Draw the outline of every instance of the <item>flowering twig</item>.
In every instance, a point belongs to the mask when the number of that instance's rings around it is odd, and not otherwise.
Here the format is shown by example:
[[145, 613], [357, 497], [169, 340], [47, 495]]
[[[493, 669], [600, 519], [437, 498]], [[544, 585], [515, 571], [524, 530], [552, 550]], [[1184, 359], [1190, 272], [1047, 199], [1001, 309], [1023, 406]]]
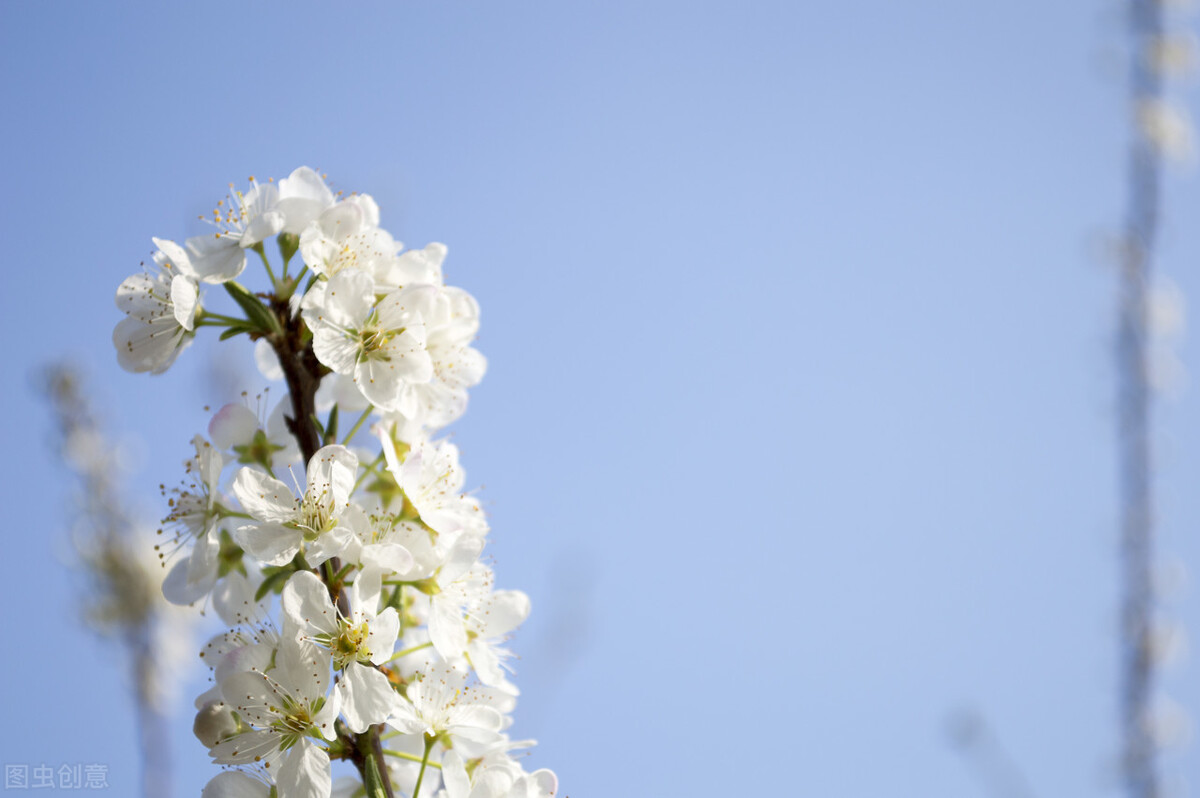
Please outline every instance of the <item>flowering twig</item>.
[[[205, 798], [302, 794], [327, 798], [332, 792], [331, 760], [349, 760], [359, 773], [354, 788], [373, 798], [435, 792], [434, 772], [450, 798], [548, 798], [557, 790], [551, 771], [525, 772], [510, 752], [531, 743], [510, 741], [504, 731], [517, 692], [506, 676], [507, 636], [530, 612], [524, 592], [494, 590], [492, 568], [480, 559], [489, 529], [477, 500], [464, 491], [456, 446], [431, 436], [464, 412], [468, 390], [483, 376], [485, 360], [471, 345], [478, 327], [478, 306], [467, 292], [443, 284], [443, 245], [404, 251], [378, 223], [378, 208], [368, 195], [337, 198], [314, 171], [301, 167], [278, 185], [256, 183], [213, 211], [217, 234], [188, 239], [184, 246], [156, 238], [155, 272], [128, 278], [118, 292], [118, 304], [129, 313], [114, 335], [121, 363], [129, 370], [157, 373], [167, 369], [201, 326], [223, 327], [222, 339], [245, 335], [258, 342], [260, 365], [285, 380], [289, 396], [267, 420], [243, 405], [226, 405], [213, 417], [208, 438], [195, 436], [189, 486], [175, 493], [167, 525], [180, 547], [162, 590], [179, 605], [208, 599], [230, 628], [205, 649], [215, 685], [197, 700], [196, 733], [218, 764], [237, 768], [217, 775], [204, 790]], [[210, 313], [201, 303], [204, 284], [221, 284], [245, 316]], [[255, 292], [235, 281], [245, 270], [247, 248], [261, 259], [271, 290]], [[347, 448], [369, 419], [379, 454]], [[276, 272], [263, 244], [271, 236], [277, 240], [284, 267]], [[341, 412], [361, 414], [338, 444]], [[298, 254], [305, 266], [292, 278], [287, 264]], [[277, 477], [303, 470], [293, 488]], [[279, 623], [270, 616], [274, 595], [279, 595]]]

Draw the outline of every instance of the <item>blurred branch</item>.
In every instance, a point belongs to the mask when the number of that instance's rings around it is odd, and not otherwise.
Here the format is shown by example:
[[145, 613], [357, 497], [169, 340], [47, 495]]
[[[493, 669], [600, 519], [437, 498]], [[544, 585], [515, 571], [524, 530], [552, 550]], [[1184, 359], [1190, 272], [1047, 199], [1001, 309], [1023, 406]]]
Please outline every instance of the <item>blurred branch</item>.
[[1034, 798], [1034, 794], [1024, 774], [1009, 756], [999, 741], [991, 732], [984, 718], [972, 710], [963, 710], [953, 714], [947, 721], [947, 731], [952, 744], [962, 753], [987, 794], [999, 798]]
[[168, 609], [160, 594], [161, 568], [154, 556], [150, 537], [128, 513], [119, 488], [123, 473], [119, 451], [107, 437], [94, 414], [78, 373], [72, 367], [60, 363], [46, 369], [41, 387], [55, 419], [57, 451], [63, 463], [77, 478], [78, 486], [71, 540], [89, 580], [82, 602], [85, 622], [102, 637], [117, 640], [129, 654], [136, 709], [143, 778], [142, 792], [146, 798], [167, 798], [170, 794], [170, 755], [164, 707], [169, 678], [162, 658], [166, 655], [164, 613]]
[[1147, 358], [1149, 288], [1155, 241], [1158, 230], [1161, 183], [1161, 143], [1154, 137], [1148, 115], [1162, 107], [1163, 81], [1148, 50], [1163, 40], [1162, 6], [1159, 0], [1129, 0], [1130, 65], [1129, 82], [1130, 117], [1133, 125], [1127, 164], [1128, 195], [1119, 266], [1117, 358], [1121, 610], [1120, 615], [1120, 719], [1122, 780], [1130, 798], [1154, 798], [1160, 794], [1155, 745], [1147, 724], [1155, 678], [1150, 638], [1153, 607], [1152, 570], [1154, 551], [1154, 515], [1151, 476], [1150, 414], [1151, 392]]

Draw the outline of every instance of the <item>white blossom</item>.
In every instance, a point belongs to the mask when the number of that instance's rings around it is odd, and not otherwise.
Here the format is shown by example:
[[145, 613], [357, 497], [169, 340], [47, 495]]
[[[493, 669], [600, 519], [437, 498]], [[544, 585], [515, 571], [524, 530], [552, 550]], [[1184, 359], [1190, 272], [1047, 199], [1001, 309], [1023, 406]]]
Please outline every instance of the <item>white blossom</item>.
[[197, 275], [186, 253], [177, 245], [167, 240], [153, 239], [158, 249], [153, 255], [154, 270], [131, 276], [121, 283], [116, 294], [116, 305], [128, 315], [114, 329], [113, 340], [121, 367], [130, 372], [162, 373], [173, 363], [179, 352], [191, 342], [196, 315], [200, 307]]
[[417, 674], [417, 680], [408, 686], [406, 701], [400, 702], [389, 724], [398, 730], [407, 733], [422, 733], [430, 737], [445, 734], [453, 740], [458, 739], [486, 742], [496, 739], [503, 725], [503, 717], [498, 710], [485, 704], [486, 698], [477, 688], [468, 687], [466, 673], [444, 665], [432, 665]]
[[239, 526], [233, 537], [249, 554], [265, 564], [278, 566], [287, 563], [304, 548], [309, 565], [318, 565], [337, 553], [353, 533], [338, 524], [338, 519], [347, 506], [358, 463], [357, 457], [343, 446], [331, 445], [320, 449], [308, 463], [307, 486], [299, 498], [282, 482], [250, 467], [242, 467], [234, 481], [233, 490], [242, 506], [257, 522]]
[[157, 547], [164, 558], [169, 557], [172, 549], [179, 550], [190, 545], [190, 550], [175, 563], [163, 584], [163, 592], [168, 601], [178, 605], [187, 605], [199, 599], [211, 590], [217, 576], [220, 543], [217, 529], [219, 518], [217, 506], [218, 486], [224, 460], [220, 452], [198, 434], [193, 440], [196, 454], [185, 465], [191, 481], [184, 490], [176, 489], [169, 501], [170, 509], [159, 531], [165, 538]]
[[216, 763], [230, 765], [251, 765], [259, 763], [273, 774], [283, 795], [329, 796], [331, 782], [330, 765], [326, 751], [312, 740], [333, 740], [336, 736], [334, 722], [340, 710], [338, 692], [327, 695], [330, 663], [328, 653], [310, 644], [286, 641], [276, 652], [274, 667], [264, 671], [256, 667], [235, 672], [221, 680], [220, 690], [226, 704], [233, 708], [248, 728], [217, 743], [209, 752]]
[[330, 278], [346, 269], [355, 269], [373, 277], [384, 270], [389, 263], [395, 259], [402, 246], [380, 227], [378, 207], [370, 196], [360, 194], [351, 196], [326, 209], [304, 229], [300, 236], [299, 248], [305, 263], [314, 273]]
[[218, 203], [208, 221], [216, 228], [216, 232], [187, 239], [186, 246], [194, 268], [200, 279], [206, 282], [219, 283], [237, 278], [244, 269], [246, 260], [245, 250], [280, 232], [285, 224], [284, 214], [277, 208], [280, 189], [273, 183], [260, 184], [251, 176], [250, 189], [245, 192], [233, 191], [230, 196]]
[[418, 398], [411, 388], [432, 379], [433, 361], [425, 347], [425, 327], [421, 315], [406, 304], [410, 295], [403, 290], [391, 293], [376, 303], [373, 279], [358, 268], [338, 271], [328, 282], [319, 282], [305, 295], [301, 310], [313, 333], [313, 350], [320, 361], [335, 372], [352, 376], [361, 393], [379, 409], [416, 413]]

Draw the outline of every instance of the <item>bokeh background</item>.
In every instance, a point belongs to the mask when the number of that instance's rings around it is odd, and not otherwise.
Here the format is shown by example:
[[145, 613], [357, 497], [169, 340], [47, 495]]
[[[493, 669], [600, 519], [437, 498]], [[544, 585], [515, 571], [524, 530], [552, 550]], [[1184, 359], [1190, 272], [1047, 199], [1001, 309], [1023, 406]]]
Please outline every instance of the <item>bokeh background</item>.
[[[771, 2], [145, 3], [6, 0], [0, 7], [0, 64], [5, 372], [4, 763], [107, 763], [112, 795], [134, 795], [138, 781], [129, 686], [120, 649], [98, 643], [78, 620], [78, 575], [67, 568], [70, 480], [52, 454], [50, 417], [34, 386], [41, 366], [65, 356], [80, 364], [109, 423], [137, 456], [128, 495], [151, 520], [161, 513], [157, 485], [176, 481], [191, 437], [233, 390], [261, 391], [244, 339], [218, 349], [202, 340], [161, 378], [121, 373], [110, 344], [115, 286], [151, 254], [150, 236], [184, 239], [231, 183], [314, 165], [338, 188], [372, 193], [390, 230], [409, 245], [449, 244], [448, 277], [481, 300], [489, 373], [453, 433], [491, 511], [498, 585], [527, 590], [535, 611], [514, 642], [521, 695], [515, 732], [541, 741], [528, 765], [555, 768], [568, 796], [973, 796], [1023, 778], [1036, 796], [1112, 795], [1117, 758], [1117, 593], [1113, 335], [1116, 294], [1110, 243], [1121, 230], [1128, 139], [1124, 17], [1119, 2]], [[1171, 574], [1200, 566], [1200, 405], [1185, 376], [1200, 373], [1195, 345], [1182, 335], [1163, 343], [1181, 368], [1155, 409], [1161, 561]], [[1159, 270], [1185, 298], [1200, 297], [1200, 184], [1185, 163], [1167, 174]], [[200, 665], [184, 668], [173, 740], [177, 795], [195, 795], [215, 770], [191, 734], [190, 699], [204, 686]], [[1200, 711], [1200, 670], [1185, 656], [1167, 674], [1162, 687], [1185, 718]], [[1175, 577], [1163, 613], [1194, 633], [1200, 628], [1195, 588]], [[1200, 779], [1200, 753], [1185, 740], [1163, 758], [1169, 780]], [[963, 749], [964, 724], [983, 742]], [[1197, 117], [1194, 90], [1179, 99]]]

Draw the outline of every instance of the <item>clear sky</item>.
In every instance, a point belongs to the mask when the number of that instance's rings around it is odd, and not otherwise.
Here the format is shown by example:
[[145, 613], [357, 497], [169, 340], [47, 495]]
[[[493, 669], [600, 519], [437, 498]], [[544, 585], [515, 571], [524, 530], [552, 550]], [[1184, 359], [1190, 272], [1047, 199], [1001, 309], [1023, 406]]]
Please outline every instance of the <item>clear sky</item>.
[[[132, 3], [10, 0], [0, 6], [5, 307], [7, 458], [4, 762], [109, 763], [113, 795], [132, 794], [137, 783], [133, 728], [116, 652], [96, 645], [74, 619], [72, 577], [62, 566], [67, 483], [47, 448], [49, 417], [28, 384], [40, 364], [67, 355], [82, 363], [114, 428], [144, 439], [145, 459], [130, 488], [151, 514], [218, 397], [204, 384], [214, 348], [194, 346], [165, 377], [120, 373], [110, 341], [115, 287], [151, 253], [150, 236], [185, 239], [228, 184], [312, 165], [341, 188], [374, 194], [389, 229], [408, 244], [448, 243], [447, 276], [480, 299], [489, 372], [455, 431], [469, 477], [489, 503], [498, 586], [526, 589], [535, 610], [513, 645], [521, 653], [516, 733], [541, 740], [530, 766], [555, 768], [568, 796], [983, 796], [977, 775], [947, 741], [947, 719], [963, 707], [979, 712], [1041, 797], [1110, 794], [1117, 746], [1113, 337], [1114, 275], [1101, 253], [1121, 222], [1125, 144], [1122, 20], [1119, 3], [776, 2]], [[1163, 556], [1200, 566], [1200, 404], [1186, 389], [1156, 415]], [[1160, 268], [1191, 298], [1200, 298], [1200, 185], [1185, 169], [1168, 177]], [[190, 732], [195, 670], [175, 722], [178, 795], [194, 795], [215, 770]], [[1167, 693], [1200, 718], [1200, 670], [1187, 660], [1167, 676]], [[1200, 781], [1200, 753], [1193, 745], [1167, 757], [1166, 773]], [[1200, 635], [1195, 587], [1164, 606]], [[1178, 349], [1190, 374], [1200, 374], [1195, 344]]]

